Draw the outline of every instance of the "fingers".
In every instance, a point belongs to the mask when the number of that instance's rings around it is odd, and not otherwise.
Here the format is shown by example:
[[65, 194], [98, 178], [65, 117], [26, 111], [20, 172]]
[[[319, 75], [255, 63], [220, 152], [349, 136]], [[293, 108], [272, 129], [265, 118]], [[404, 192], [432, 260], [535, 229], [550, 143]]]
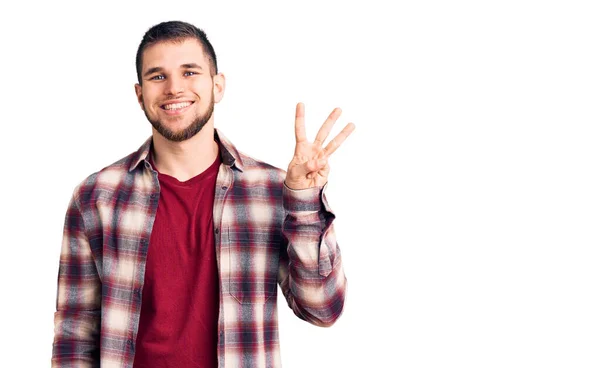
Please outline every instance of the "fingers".
[[327, 165], [327, 158], [325, 157], [317, 157], [317, 158], [310, 160], [305, 163], [305, 172], [307, 173], [311, 173], [316, 172], [320, 170], [325, 166]]
[[323, 177], [327, 177], [330, 170], [330, 168], [329, 164], [325, 158], [324, 161], [320, 163], [317, 162], [317, 164], [316, 169], [312, 171], [307, 174], [307, 178], [311, 179], [315, 179], [319, 176]]
[[[319, 130], [314, 142], [317, 146], [321, 147], [329, 134], [334, 124], [338, 119], [342, 112], [341, 108], [335, 108], [330, 114]], [[354, 123], [348, 123], [340, 133], [333, 139], [329, 143], [324, 150], [324, 155], [328, 157], [337, 150], [349, 135], [354, 131], [355, 127]], [[296, 107], [296, 115], [295, 126], [296, 142], [298, 143], [306, 141], [305, 119], [304, 108], [304, 104], [300, 102]]]
[[305, 124], [304, 117], [304, 104], [300, 102], [296, 105], [295, 128], [295, 135], [297, 143], [302, 142], [306, 140]]
[[325, 155], [328, 157], [337, 150], [350, 134], [354, 131], [355, 127], [354, 123], [348, 123], [340, 133], [333, 139], [329, 143], [325, 148]]
[[335, 108], [330, 114], [324, 123], [319, 130], [315, 139], [315, 143], [322, 145], [325, 140], [329, 134], [334, 124], [340, 116], [342, 112], [340, 108]]
[[310, 178], [312, 173], [316, 173], [329, 163], [325, 154], [324, 150], [321, 150], [316, 156], [311, 159], [307, 160], [303, 165], [304, 175], [308, 175]]

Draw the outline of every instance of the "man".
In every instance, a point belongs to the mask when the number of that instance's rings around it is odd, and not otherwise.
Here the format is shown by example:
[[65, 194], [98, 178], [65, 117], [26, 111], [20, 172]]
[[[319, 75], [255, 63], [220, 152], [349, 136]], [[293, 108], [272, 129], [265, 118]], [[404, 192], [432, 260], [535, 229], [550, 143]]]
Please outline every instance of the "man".
[[223, 98], [226, 78], [218, 72], [216, 55], [204, 32], [190, 24], [179, 22], [165, 22], [152, 27], [143, 37], [136, 58], [138, 81], [135, 88], [139, 104], [152, 125], [152, 136], [135, 152], [90, 176], [75, 188], [67, 213], [60, 261], [52, 365], [56, 367], [199, 367], [280, 367], [276, 297], [278, 283], [289, 306], [299, 318], [320, 326], [331, 326], [342, 313], [346, 283], [332, 222], [335, 217], [324, 195], [329, 169], [328, 158], [355, 128], [349, 123], [325, 148], [323, 143], [341, 112], [336, 108], [320, 129], [314, 142], [308, 142], [305, 133], [303, 104], [297, 104], [295, 125], [296, 143], [295, 154], [286, 172], [243, 154], [214, 126], [213, 106]]

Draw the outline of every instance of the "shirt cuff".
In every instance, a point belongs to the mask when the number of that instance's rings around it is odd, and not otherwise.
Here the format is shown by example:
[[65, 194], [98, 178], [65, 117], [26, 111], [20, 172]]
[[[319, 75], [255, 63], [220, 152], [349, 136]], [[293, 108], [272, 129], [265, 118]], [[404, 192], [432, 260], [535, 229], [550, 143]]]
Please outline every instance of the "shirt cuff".
[[284, 209], [288, 212], [315, 212], [321, 210], [322, 206], [328, 207], [326, 200], [324, 197], [324, 191], [328, 183], [320, 187], [314, 187], [306, 189], [302, 189], [298, 190], [289, 188], [284, 181], [283, 194], [283, 203]]

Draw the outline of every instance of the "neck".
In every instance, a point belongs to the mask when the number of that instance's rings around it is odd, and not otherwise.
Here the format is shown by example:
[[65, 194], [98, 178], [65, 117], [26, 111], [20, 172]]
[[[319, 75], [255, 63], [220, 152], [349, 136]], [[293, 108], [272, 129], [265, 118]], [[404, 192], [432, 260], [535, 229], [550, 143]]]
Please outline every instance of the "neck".
[[214, 126], [211, 120], [195, 136], [185, 141], [179, 142], [173, 142], [166, 139], [154, 129], [152, 133], [153, 139], [153, 148], [152, 152], [154, 164], [159, 172], [176, 178], [180, 181], [185, 181], [205, 171], [215, 160], [218, 154], [218, 145], [214, 139]]

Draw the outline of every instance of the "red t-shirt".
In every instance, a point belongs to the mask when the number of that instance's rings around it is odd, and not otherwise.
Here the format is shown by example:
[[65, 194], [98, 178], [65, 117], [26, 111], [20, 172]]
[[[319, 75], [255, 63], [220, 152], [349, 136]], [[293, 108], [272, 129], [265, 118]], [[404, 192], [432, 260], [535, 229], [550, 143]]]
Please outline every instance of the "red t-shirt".
[[219, 302], [218, 278], [213, 228], [213, 208], [216, 180], [221, 160], [219, 154], [213, 164], [202, 173], [184, 182], [159, 172], [160, 194], [159, 203], [149, 245], [144, 280], [140, 320], [135, 351], [133, 368], [182, 368], [217, 367], [217, 329]]

